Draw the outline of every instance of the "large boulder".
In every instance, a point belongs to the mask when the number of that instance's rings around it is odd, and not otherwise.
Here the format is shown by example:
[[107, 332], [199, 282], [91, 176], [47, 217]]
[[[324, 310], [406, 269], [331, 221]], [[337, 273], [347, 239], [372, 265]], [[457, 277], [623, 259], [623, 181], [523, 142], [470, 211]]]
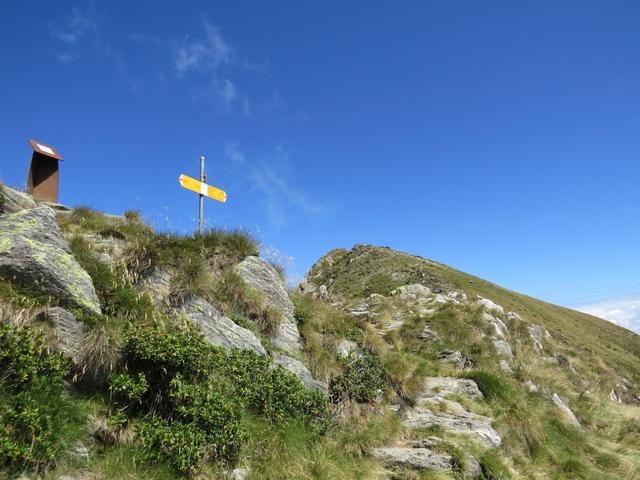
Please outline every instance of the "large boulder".
[[293, 358], [283, 354], [276, 354], [273, 359], [275, 365], [279, 365], [296, 375], [307, 388], [320, 390], [320, 391], [328, 395], [328, 385], [325, 383], [314, 379], [311, 373], [303, 363]]
[[29, 288], [37, 290], [54, 298], [64, 305], [80, 308], [92, 313], [101, 314], [99, 302], [91, 279], [74, 258], [57, 224], [54, 211], [49, 207], [42, 205], [30, 209], [0, 217], [0, 276]]
[[450, 395], [460, 395], [472, 399], [482, 399], [483, 395], [479, 389], [475, 381], [469, 379], [450, 377], [425, 377], [422, 389], [417, 399], [418, 404], [424, 399], [434, 398], [438, 397], [443, 398]]
[[32, 208], [36, 206], [35, 200], [28, 194], [4, 185], [0, 185], [0, 195], [4, 198], [4, 202], [1, 207], [0, 214], [7, 213], [5, 214], [15, 213], [22, 210]]
[[213, 345], [222, 347], [226, 349], [231, 349], [235, 348], [251, 350], [261, 355], [266, 355], [266, 351], [255, 334], [249, 330], [238, 325], [218, 311], [215, 307], [210, 304], [205, 300], [199, 297], [192, 296], [187, 298], [178, 308], [177, 311], [200, 328], [207, 340]]
[[271, 306], [277, 309], [282, 314], [282, 319], [275, 332], [268, 337], [275, 346], [284, 350], [294, 352], [300, 350], [300, 336], [294, 314], [294, 306], [285, 289], [284, 283], [277, 271], [267, 261], [255, 256], [249, 256], [235, 266], [235, 272], [252, 288], [263, 294]]
[[70, 360], [77, 365], [83, 344], [85, 333], [85, 326], [82, 322], [78, 321], [74, 315], [63, 308], [57, 307], [44, 309], [40, 317], [52, 327], [56, 340], [55, 344], [57, 351]]

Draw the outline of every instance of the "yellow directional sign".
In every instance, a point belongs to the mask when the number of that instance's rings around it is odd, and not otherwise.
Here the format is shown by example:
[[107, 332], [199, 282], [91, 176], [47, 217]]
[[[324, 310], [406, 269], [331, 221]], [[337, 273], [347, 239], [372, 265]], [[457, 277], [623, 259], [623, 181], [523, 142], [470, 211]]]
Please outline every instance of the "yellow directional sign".
[[188, 189], [200, 194], [222, 202], [226, 202], [227, 198], [226, 192], [220, 189], [213, 187], [183, 174], [179, 178], [180, 185], [184, 188]]

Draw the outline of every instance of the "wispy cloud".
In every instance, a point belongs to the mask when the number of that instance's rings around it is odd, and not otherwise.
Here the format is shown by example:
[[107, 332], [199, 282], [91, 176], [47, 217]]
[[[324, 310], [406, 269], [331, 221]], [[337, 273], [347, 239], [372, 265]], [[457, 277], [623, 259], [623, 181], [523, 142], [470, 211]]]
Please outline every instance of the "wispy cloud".
[[640, 296], [631, 296], [627, 297], [612, 298], [588, 304], [572, 307], [576, 310], [596, 316], [610, 321], [618, 325], [634, 331], [640, 334]]
[[237, 141], [227, 141], [224, 147], [224, 152], [227, 158], [231, 160], [234, 164], [244, 164], [246, 159], [245, 153], [241, 150]]
[[93, 3], [89, 3], [87, 8], [74, 7], [68, 15], [60, 22], [50, 24], [51, 32], [53, 37], [67, 44], [75, 44], [89, 34], [97, 30], [97, 23]]
[[277, 146], [273, 152], [257, 161], [251, 161], [236, 141], [230, 141], [225, 144], [224, 152], [228, 159], [237, 164], [245, 165], [245, 170], [249, 172], [248, 181], [253, 192], [257, 194], [267, 219], [272, 226], [279, 228], [286, 226], [292, 215], [301, 214], [310, 219], [316, 219], [328, 214], [330, 210], [327, 205], [312, 198], [308, 193], [292, 184], [287, 173], [287, 166], [290, 162], [290, 154], [283, 146]]
[[174, 66], [178, 73], [183, 74], [193, 70], [209, 70], [214, 71], [221, 65], [228, 64], [231, 60], [234, 54], [234, 50], [224, 39], [217, 28], [206, 19], [202, 21], [205, 34], [203, 38], [194, 38], [186, 36], [179, 40], [171, 41], [171, 54]]

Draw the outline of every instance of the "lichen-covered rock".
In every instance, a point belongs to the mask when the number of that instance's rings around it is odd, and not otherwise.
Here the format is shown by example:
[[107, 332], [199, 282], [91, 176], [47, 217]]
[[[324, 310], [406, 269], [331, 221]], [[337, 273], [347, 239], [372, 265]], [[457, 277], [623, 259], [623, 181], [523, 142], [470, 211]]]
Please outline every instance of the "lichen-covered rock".
[[201, 329], [206, 339], [213, 345], [229, 349], [235, 348], [251, 350], [262, 355], [266, 355], [266, 351], [259, 340], [253, 332], [236, 324], [217, 310], [216, 308], [200, 297], [189, 297], [178, 307], [177, 311]]
[[484, 306], [488, 311], [495, 311], [501, 314], [505, 313], [503, 307], [488, 299], [478, 296], [477, 304]]
[[387, 447], [389, 448], [376, 448], [372, 449], [372, 456], [384, 463], [391, 466], [404, 467], [420, 470], [450, 470], [452, 467], [452, 457], [449, 455], [437, 453], [427, 448]]
[[486, 322], [493, 328], [495, 336], [503, 340], [509, 337], [510, 335], [508, 328], [503, 321], [487, 312], [482, 312], [482, 319]]
[[328, 385], [325, 383], [314, 379], [307, 367], [301, 362], [293, 358], [283, 354], [276, 354], [273, 359], [274, 364], [279, 365], [296, 375], [307, 388], [319, 390], [328, 395]]
[[4, 185], [0, 185], [0, 193], [4, 198], [4, 202], [0, 214], [9, 214], [18, 212], [25, 209], [30, 209], [36, 206], [35, 200], [28, 194]]
[[43, 293], [59, 300], [61, 304], [80, 308], [96, 314], [101, 313], [99, 302], [91, 278], [80, 266], [72, 255], [56, 221], [54, 211], [48, 206], [41, 206], [0, 217], [0, 275], [12, 281]]
[[392, 291], [391, 295], [401, 299], [407, 302], [412, 303], [428, 301], [432, 299], [432, 293], [431, 289], [420, 284], [413, 284], [409, 285], [402, 286]]
[[49, 322], [53, 329], [56, 339], [56, 349], [64, 356], [77, 364], [80, 353], [83, 343], [85, 332], [85, 326], [82, 322], [78, 321], [74, 315], [63, 308], [58, 307], [46, 308], [42, 314], [42, 320]]
[[544, 349], [544, 340], [545, 338], [542, 330], [540, 326], [535, 324], [531, 324], [527, 326], [527, 328], [530, 337], [534, 348], [540, 356]]
[[294, 314], [294, 306], [284, 287], [284, 283], [275, 269], [267, 261], [255, 256], [249, 256], [235, 266], [236, 273], [251, 287], [263, 294], [271, 306], [277, 309], [282, 314], [282, 320], [273, 334], [269, 336], [274, 345], [281, 349], [294, 352], [300, 350], [300, 336]]

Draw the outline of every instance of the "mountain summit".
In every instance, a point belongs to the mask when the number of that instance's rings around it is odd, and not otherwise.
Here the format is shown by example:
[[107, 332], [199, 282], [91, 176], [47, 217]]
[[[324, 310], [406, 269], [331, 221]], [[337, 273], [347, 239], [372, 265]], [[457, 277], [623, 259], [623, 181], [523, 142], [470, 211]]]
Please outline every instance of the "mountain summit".
[[259, 245], [243, 231], [211, 231], [193, 237], [154, 232], [134, 210], [119, 216], [39, 202], [8, 187], [0, 188], [0, 477], [37, 479], [395, 479], [640, 479], [640, 337], [607, 321], [521, 295], [436, 262], [383, 247], [359, 245], [350, 250], [335, 249], [319, 259], [296, 289], [287, 292], [280, 268], [259, 257]]

